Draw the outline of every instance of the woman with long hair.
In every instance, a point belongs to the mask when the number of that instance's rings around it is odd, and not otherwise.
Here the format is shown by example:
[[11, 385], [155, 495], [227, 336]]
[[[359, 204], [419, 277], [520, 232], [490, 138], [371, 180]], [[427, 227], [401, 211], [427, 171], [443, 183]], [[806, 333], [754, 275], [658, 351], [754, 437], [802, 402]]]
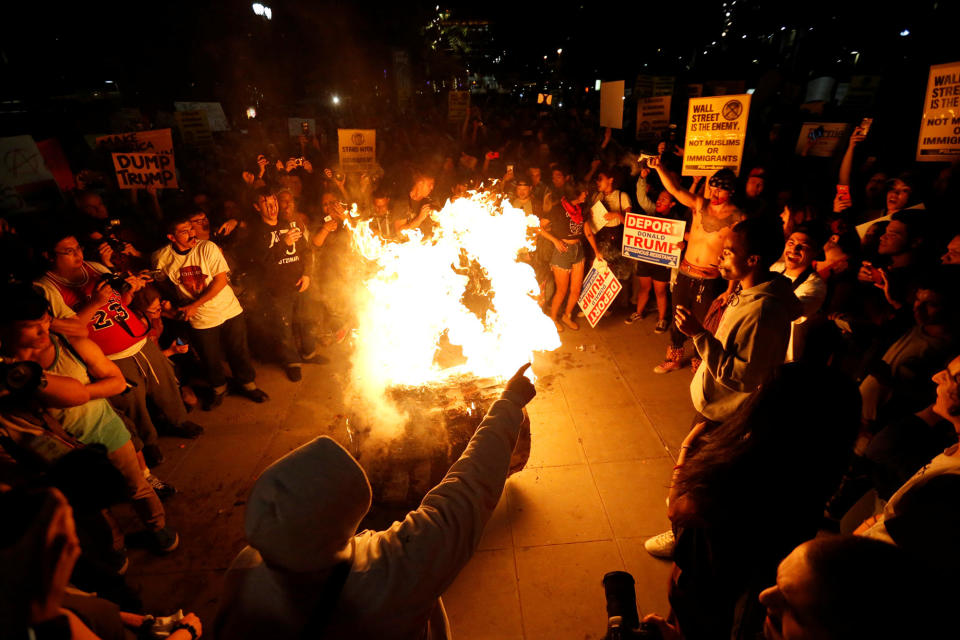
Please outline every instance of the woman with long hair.
[[711, 429], [697, 424], [682, 445], [670, 493], [668, 512], [676, 539], [674, 554], [675, 569], [670, 591], [672, 618], [685, 639], [736, 637], [762, 623], [763, 613], [756, 600], [760, 591], [775, 578], [778, 562], [800, 543], [815, 536], [822, 519], [825, 502], [838, 485], [848, 461], [859, 424], [860, 398], [854, 382], [832, 369], [795, 362], [781, 366], [773, 377], [727, 421]]

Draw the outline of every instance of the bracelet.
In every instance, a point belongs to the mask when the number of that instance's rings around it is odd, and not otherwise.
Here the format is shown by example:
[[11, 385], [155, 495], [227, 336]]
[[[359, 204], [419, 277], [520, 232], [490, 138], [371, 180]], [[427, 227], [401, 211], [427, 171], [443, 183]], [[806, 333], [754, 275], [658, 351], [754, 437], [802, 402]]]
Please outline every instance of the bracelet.
[[193, 626], [189, 624], [181, 622], [179, 622], [173, 626], [171, 630], [171, 635], [179, 630], [186, 630], [190, 633], [192, 640], [197, 640], [198, 636], [197, 632]]

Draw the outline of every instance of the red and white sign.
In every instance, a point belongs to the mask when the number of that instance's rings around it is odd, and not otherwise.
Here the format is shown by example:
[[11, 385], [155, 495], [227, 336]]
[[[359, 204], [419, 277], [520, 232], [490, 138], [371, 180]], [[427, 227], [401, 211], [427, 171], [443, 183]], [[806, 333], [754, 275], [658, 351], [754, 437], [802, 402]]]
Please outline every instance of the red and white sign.
[[622, 289], [621, 285], [605, 262], [595, 262], [585, 279], [578, 302], [591, 326], [595, 327], [599, 320], [610, 306]]
[[680, 243], [682, 242], [685, 225], [685, 221], [668, 219], [628, 212], [625, 216], [622, 252], [622, 256], [671, 268], [678, 268], [681, 252]]

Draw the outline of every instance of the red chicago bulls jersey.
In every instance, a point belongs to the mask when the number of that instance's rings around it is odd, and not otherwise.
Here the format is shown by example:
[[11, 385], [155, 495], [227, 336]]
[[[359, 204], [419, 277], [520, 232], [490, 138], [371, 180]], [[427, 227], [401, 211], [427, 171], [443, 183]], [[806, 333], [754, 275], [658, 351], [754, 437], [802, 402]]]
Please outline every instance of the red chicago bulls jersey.
[[[88, 326], [89, 337], [109, 356], [126, 351], [144, 339], [149, 330], [145, 323], [123, 303], [120, 295], [114, 292], [106, 303], [96, 310]], [[83, 263], [84, 277], [79, 283], [72, 283], [53, 273], [48, 271], [40, 283], [48, 294], [51, 287], [59, 293], [64, 304], [75, 312], [90, 301], [103, 274], [87, 263]], [[59, 317], [56, 311], [58, 305], [53, 303], [54, 315]]]

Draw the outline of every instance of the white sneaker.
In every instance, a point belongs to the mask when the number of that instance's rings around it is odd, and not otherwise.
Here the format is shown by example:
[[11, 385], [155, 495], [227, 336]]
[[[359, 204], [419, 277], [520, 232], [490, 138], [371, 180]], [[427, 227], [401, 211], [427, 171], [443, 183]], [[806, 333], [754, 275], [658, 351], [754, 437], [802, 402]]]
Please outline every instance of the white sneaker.
[[668, 559], [672, 558], [676, 542], [673, 531], [669, 530], [656, 536], [649, 538], [644, 544], [646, 551], [655, 557]]

